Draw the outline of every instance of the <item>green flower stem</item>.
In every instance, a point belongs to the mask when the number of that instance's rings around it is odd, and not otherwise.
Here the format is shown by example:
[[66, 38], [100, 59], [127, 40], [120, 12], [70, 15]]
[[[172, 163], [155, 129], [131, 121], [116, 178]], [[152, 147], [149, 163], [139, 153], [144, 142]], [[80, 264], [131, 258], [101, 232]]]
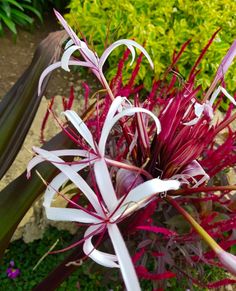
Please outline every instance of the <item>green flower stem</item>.
[[182, 215], [191, 225], [194, 229], [202, 238], [212, 249], [214, 252], [218, 253], [222, 251], [224, 251], [223, 250], [209, 234], [205, 231], [203, 227], [200, 226], [197, 222], [189, 213], [185, 211], [185, 209], [180, 206], [176, 201], [176, 200], [169, 196], [167, 196], [167, 201]]

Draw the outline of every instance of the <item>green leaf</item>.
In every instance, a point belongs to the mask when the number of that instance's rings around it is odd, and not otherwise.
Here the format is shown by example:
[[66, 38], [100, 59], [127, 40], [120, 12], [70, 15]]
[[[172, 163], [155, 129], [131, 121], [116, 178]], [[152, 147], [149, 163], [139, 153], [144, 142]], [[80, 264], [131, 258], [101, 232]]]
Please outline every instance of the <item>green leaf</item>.
[[4, 35], [3, 34], [3, 28], [1, 20], [0, 22], [0, 36]]
[[15, 9], [12, 9], [11, 12], [13, 20], [14, 18], [18, 18], [16, 19], [24, 21], [30, 24], [34, 23], [33, 22], [33, 18], [30, 17], [24, 13]]
[[24, 5], [21, 5], [15, 1], [13, 0], [7, 0], [8, 2], [9, 3], [10, 3], [15, 6], [19, 8], [20, 10], [24, 11], [23, 7], [22, 6]]
[[11, 8], [9, 4], [5, 1], [3, 1], [2, 4], [2, 9], [6, 14], [7, 18], [11, 18]]
[[8, 18], [2, 13], [0, 11], [0, 17], [9, 29], [15, 34], [17, 34], [17, 32], [14, 22]]
[[27, 10], [29, 10], [35, 14], [39, 19], [41, 22], [42, 24], [43, 20], [41, 13], [35, 8], [31, 6], [26, 4], [22, 4], [22, 8], [23, 7]]

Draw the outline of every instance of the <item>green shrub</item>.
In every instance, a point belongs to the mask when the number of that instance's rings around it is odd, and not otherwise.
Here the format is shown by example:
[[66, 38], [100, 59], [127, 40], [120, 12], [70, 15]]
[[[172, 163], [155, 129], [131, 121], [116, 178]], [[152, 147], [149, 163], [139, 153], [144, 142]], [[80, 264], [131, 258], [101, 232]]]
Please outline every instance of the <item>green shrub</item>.
[[16, 25], [25, 26], [33, 25], [32, 24], [34, 20], [29, 14], [32, 14], [36, 16], [42, 21], [42, 17], [40, 12], [33, 5], [31, 0], [16, 1], [14, 0], [3, 0], [1, 1], [0, 2], [0, 33], [2, 36], [3, 32], [3, 28], [4, 24], [9, 29], [16, 35], [17, 34]]
[[35, 16], [39, 18], [42, 23], [43, 19], [43, 12], [52, 10], [52, 6], [53, 7], [60, 10], [66, 9], [65, 8], [68, 3], [68, 0], [48, 0], [50, 1], [42, 0], [23, 0], [19, 1], [13, 0], [0, 0], [0, 35], [3, 35], [4, 26], [8, 28], [15, 36], [17, 33], [17, 26], [27, 27], [32, 25], [34, 21]]
[[[189, 0], [184, 1], [180, 0], [158, 1], [154, 0], [147, 1], [139, 0], [129, 0], [125, 1], [121, 0], [72, 0], [70, 4], [70, 13], [66, 15], [66, 19], [73, 28], [81, 30], [87, 38], [93, 39], [96, 50], [100, 55], [103, 50], [106, 38], [110, 44], [115, 40], [122, 38], [132, 38], [141, 44], [145, 43], [147, 51], [149, 52], [155, 63], [155, 72], [157, 76], [164, 72], [171, 61], [174, 50], [178, 50], [182, 44], [190, 38], [192, 39], [190, 46], [184, 54], [178, 68], [181, 74], [186, 78], [190, 68], [202, 49], [216, 30], [220, 27], [222, 28], [201, 64], [201, 70], [203, 71], [198, 79], [205, 89], [208, 86], [221, 60], [235, 37], [236, 17], [236, 1], [226, 0], [221, 1], [215, 0], [210, 1], [206, 0], [193, 1]], [[232, 67], [228, 75], [228, 88], [233, 89], [236, 81], [236, 77], [233, 73]], [[142, 65], [140, 77], [146, 81], [152, 79], [147, 74], [148, 67]], [[107, 30], [109, 30], [108, 40], [107, 38]], [[110, 61], [115, 62], [116, 58]], [[113, 74], [113, 70], [108, 73]]]

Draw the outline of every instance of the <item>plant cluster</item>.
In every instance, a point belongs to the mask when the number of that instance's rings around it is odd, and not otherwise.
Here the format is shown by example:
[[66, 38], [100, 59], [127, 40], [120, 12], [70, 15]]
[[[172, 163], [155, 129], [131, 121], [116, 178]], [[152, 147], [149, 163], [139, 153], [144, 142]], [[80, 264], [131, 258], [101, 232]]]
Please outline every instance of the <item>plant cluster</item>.
[[[140, 290], [146, 283], [155, 290], [167, 287], [169, 279], [185, 277], [189, 285], [211, 288], [236, 283], [235, 279], [227, 277], [216, 281], [202, 281], [205, 267], [218, 267], [236, 275], [235, 238], [236, 219], [235, 212], [235, 184], [228, 181], [227, 171], [234, 169], [236, 162], [235, 138], [236, 132], [232, 124], [236, 117], [233, 109], [236, 104], [235, 97], [229, 94], [225, 87], [224, 77], [236, 55], [236, 40], [232, 45], [221, 62], [208, 89], [204, 91], [196, 82], [199, 73], [198, 66], [216, 34], [211, 38], [191, 69], [187, 80], [183, 79], [176, 68], [189, 43], [185, 42], [178, 53], [174, 54], [171, 64], [161, 80], [154, 80], [149, 94], [142, 83], [137, 84], [136, 80], [144, 55], [152, 68], [153, 61], [145, 49], [134, 40], [122, 39], [111, 44], [100, 56], [88, 46], [88, 42], [80, 40], [61, 15], [55, 11], [56, 15], [70, 38], [64, 46], [64, 53], [58, 62], [58, 37], [65, 39], [63, 32], [44, 41], [42, 47], [46, 52], [45, 57], [39, 49], [31, 66], [8, 94], [15, 103], [24, 101], [25, 106], [9, 106], [9, 98], [4, 98], [0, 107], [1, 121], [7, 125], [1, 128], [4, 145], [2, 149], [2, 173], [6, 170], [15, 155], [8, 155], [12, 145], [16, 153], [22, 140], [18, 130], [20, 120], [25, 132], [42, 95], [50, 73], [60, 67], [67, 71], [74, 65], [90, 69], [103, 87], [91, 97], [87, 86], [85, 92], [85, 108], [81, 117], [71, 109], [72, 96], [65, 104], [64, 118], [53, 115], [63, 131], [41, 148], [33, 148], [35, 155], [28, 165], [26, 182], [26, 172], [0, 192], [0, 217], [3, 222], [0, 226], [0, 252], [4, 251], [20, 219], [46, 186], [43, 205], [47, 216], [51, 220], [77, 222], [78, 232], [73, 243], [63, 249], [50, 251], [51, 255], [71, 250], [67, 258], [33, 290], [54, 290], [73, 272], [89, 258], [106, 271], [106, 279], [123, 284], [129, 290]], [[104, 66], [109, 55], [122, 44], [128, 47], [119, 63], [115, 77], [109, 82], [105, 76]], [[136, 49], [141, 51], [129, 79], [122, 79], [130, 54], [134, 63]], [[230, 102], [228, 109], [221, 117], [215, 118], [223, 98], [227, 98]], [[56, 207], [53, 203], [56, 196], [61, 196], [68, 202], [65, 208]], [[40, 74], [38, 94], [31, 95]], [[65, 186], [70, 186], [70, 192], [65, 192]], [[45, 69], [47, 63], [51, 65]]]
[[[180, 49], [181, 45], [191, 38], [194, 45], [190, 44], [183, 55], [181, 60], [178, 65], [180, 73], [186, 78], [195, 60], [208, 39], [217, 29], [222, 28], [222, 30], [217, 36], [212, 46], [208, 51], [206, 56], [200, 65], [202, 73], [196, 82], [203, 85], [204, 89], [210, 85], [210, 78], [212, 78], [220, 62], [221, 58], [226, 52], [234, 36], [234, 29], [236, 26], [236, 5], [235, 1], [226, 0], [220, 1], [215, 0], [210, 2], [206, 0], [196, 1], [184, 1], [180, 0], [162, 1], [150, 1], [134, 0], [124, 1], [120, 0], [116, 1], [108, 0], [101, 1], [89, 0], [72, 0], [69, 6], [71, 12], [65, 15], [68, 22], [73, 28], [83, 32], [86, 36], [90, 36], [89, 43], [93, 42], [97, 52], [101, 54], [105, 46], [121, 38], [130, 38], [144, 45], [154, 62], [154, 68], [157, 78], [159, 78], [171, 61], [173, 53], [176, 49]], [[150, 89], [152, 79], [150, 74], [147, 70], [147, 66], [142, 66], [139, 72], [139, 76]], [[109, 58], [109, 78], [115, 74], [115, 64], [118, 56], [118, 52], [114, 52], [114, 57]], [[227, 84], [230, 90], [235, 88], [236, 77], [234, 73], [235, 67], [228, 73]], [[124, 77], [127, 81], [129, 74], [124, 73]]]
[[[188, 43], [184, 44], [179, 53], [174, 56], [173, 61], [163, 80], [153, 82], [151, 93], [143, 97], [141, 93], [142, 86], [136, 86], [135, 81], [144, 55], [152, 67], [153, 63], [146, 50], [134, 41], [125, 39], [117, 41], [107, 48], [100, 57], [88, 47], [87, 43], [79, 39], [60, 14], [56, 12], [57, 17], [70, 37], [60, 61], [50, 66], [42, 73], [39, 83], [39, 94], [46, 74], [59, 67], [69, 71], [69, 66], [75, 65], [89, 68], [107, 91], [103, 99], [99, 93], [93, 107], [85, 111], [85, 117], [81, 118], [73, 110], [66, 110], [63, 114], [70, 124], [66, 127], [57, 117], [57, 121], [64, 132], [74, 144], [74, 149], [46, 150], [34, 147], [35, 156], [28, 165], [28, 178], [34, 167], [44, 161], [48, 161], [58, 169], [59, 173], [49, 183], [39, 174], [41, 178], [47, 186], [43, 203], [48, 219], [59, 221], [72, 221], [86, 227], [79, 240], [66, 248], [51, 253], [63, 252], [79, 246], [84, 254], [71, 257], [74, 265], [80, 265], [88, 258], [105, 267], [120, 269], [126, 290], [141, 290], [138, 278], [152, 282], [154, 290], [166, 286], [166, 280], [178, 276], [184, 276], [193, 284], [210, 288], [236, 283], [236, 280], [227, 278], [216, 282], [202, 282], [203, 264], [221, 267], [236, 275], [236, 256], [226, 251], [236, 244], [234, 233], [235, 226], [234, 185], [225, 184], [220, 175], [227, 167], [234, 167], [236, 162], [235, 147], [235, 131], [231, 125], [236, 116], [233, 111], [236, 101], [219, 83], [224, 77], [236, 54], [236, 40], [232, 45], [222, 61], [208, 90], [203, 95], [201, 86], [195, 86], [195, 80], [198, 73], [197, 66], [202, 59], [207, 47], [213, 42], [214, 34], [191, 70], [188, 80], [181, 83], [177, 72], [168, 80], [168, 72], [172, 70], [183, 53]], [[112, 51], [120, 45], [126, 45], [128, 49], [119, 64], [117, 73], [109, 85], [103, 73], [103, 65]], [[128, 84], [123, 84], [122, 75], [125, 62], [131, 53], [134, 62], [136, 47], [144, 53], [139, 57]], [[213, 122], [213, 118], [224, 95], [232, 103], [222, 120]], [[57, 195], [62, 196], [68, 203], [68, 208], [60, 208], [53, 206], [53, 200]], [[69, 183], [75, 186], [74, 198], [70, 198], [61, 191], [64, 185]], [[225, 136], [220, 143], [216, 137], [225, 130]], [[77, 51], [83, 59], [71, 56]], [[203, 97], [200, 104], [197, 97], [200, 92]], [[73, 157], [72, 161], [66, 161], [61, 157]]]

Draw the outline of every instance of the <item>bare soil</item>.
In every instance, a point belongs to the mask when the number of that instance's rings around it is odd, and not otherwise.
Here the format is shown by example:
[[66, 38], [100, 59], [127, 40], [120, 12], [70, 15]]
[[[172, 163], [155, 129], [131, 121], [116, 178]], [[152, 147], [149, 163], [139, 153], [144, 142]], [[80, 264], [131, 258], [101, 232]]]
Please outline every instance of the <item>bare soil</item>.
[[[5, 94], [22, 74], [31, 62], [34, 52], [37, 46], [50, 32], [55, 31], [60, 29], [60, 27], [56, 20], [54, 15], [47, 15], [43, 24], [36, 24], [34, 29], [31, 31], [20, 29], [18, 29], [17, 39], [14, 39], [13, 34], [9, 31], [5, 30], [5, 34], [0, 40], [0, 98], [5, 95]], [[65, 79], [73, 78], [73, 74], [68, 73], [58, 70], [53, 76], [47, 91], [47, 95], [53, 95], [65, 92], [65, 94], [69, 92], [69, 87]]]

